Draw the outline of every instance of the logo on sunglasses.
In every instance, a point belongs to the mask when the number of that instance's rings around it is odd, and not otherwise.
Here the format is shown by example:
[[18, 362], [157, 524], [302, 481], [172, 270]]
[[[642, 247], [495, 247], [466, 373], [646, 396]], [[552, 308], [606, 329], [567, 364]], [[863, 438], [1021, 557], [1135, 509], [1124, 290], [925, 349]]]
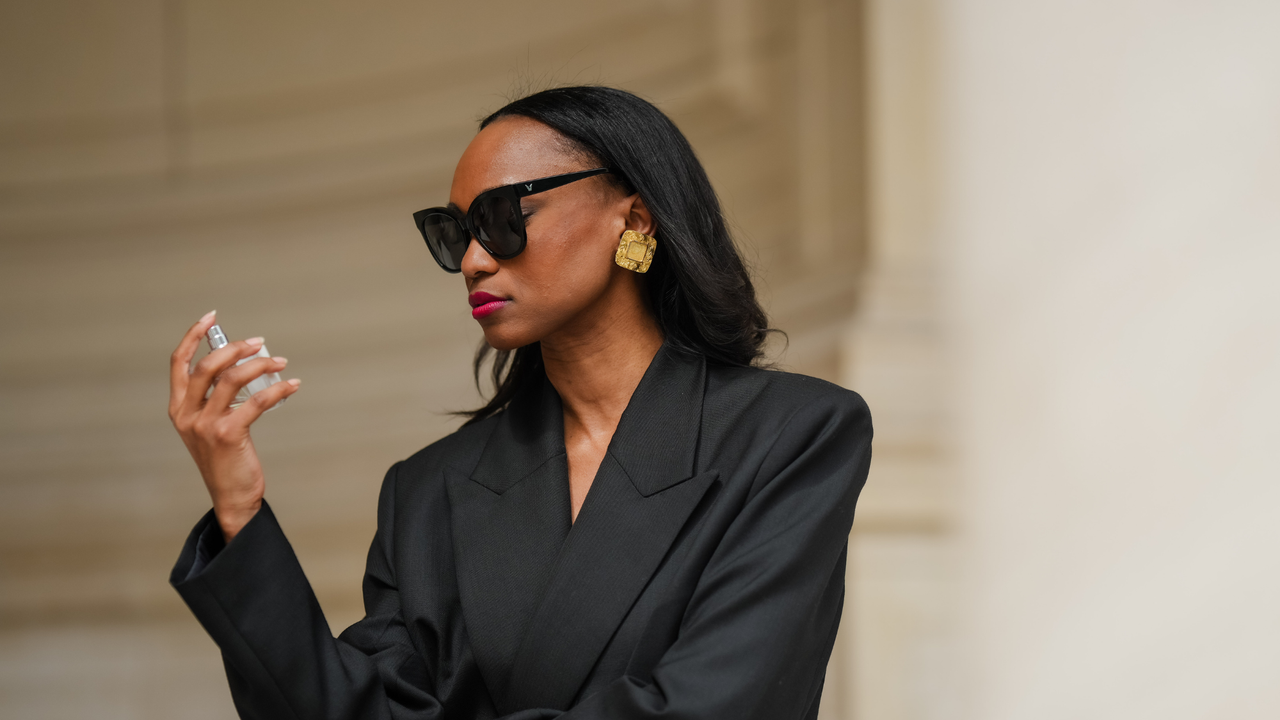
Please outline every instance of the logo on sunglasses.
[[533, 184], [531, 183], [525, 185], [526, 189], [526, 190], [531, 191], [533, 186]]

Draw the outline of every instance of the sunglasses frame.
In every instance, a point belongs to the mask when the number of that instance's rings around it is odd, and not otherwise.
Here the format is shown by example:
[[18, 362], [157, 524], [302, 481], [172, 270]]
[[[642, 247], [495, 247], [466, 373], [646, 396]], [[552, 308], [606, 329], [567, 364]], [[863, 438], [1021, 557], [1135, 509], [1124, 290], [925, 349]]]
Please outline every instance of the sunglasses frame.
[[484, 200], [496, 196], [506, 197], [511, 207], [520, 212], [520, 198], [548, 191], [582, 179], [612, 172], [608, 167], [586, 170], [545, 177], [493, 188], [480, 193], [471, 201], [467, 213], [460, 216], [454, 207], [432, 207], [413, 213], [414, 220], [432, 256], [440, 267], [451, 274], [461, 272], [461, 268], [451, 270], [438, 255], [427, 235], [426, 220], [432, 215], [444, 215], [455, 223], [468, 239], [473, 238], [493, 257], [501, 260], [513, 258], [523, 252], [527, 244], [527, 235], [522, 218], [518, 225], [519, 247], [512, 252], [504, 254], [497, 252], [482, 240], [474, 219], [474, 213]]

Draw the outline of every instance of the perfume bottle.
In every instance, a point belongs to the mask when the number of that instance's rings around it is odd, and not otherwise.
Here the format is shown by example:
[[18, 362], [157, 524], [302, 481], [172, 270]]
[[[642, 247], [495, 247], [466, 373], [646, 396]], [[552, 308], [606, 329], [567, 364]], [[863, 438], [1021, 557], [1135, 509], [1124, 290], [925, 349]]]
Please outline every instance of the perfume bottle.
[[[280, 375], [275, 372], [268, 372], [252, 380], [239, 390], [230, 405], [233, 409], [238, 407], [248, 400], [252, 395], [281, 381]], [[228, 341], [224, 333], [218, 324], [214, 324], [206, 333], [208, 344], [211, 352], [227, 345]], [[235, 365], [239, 365], [260, 357], [271, 357], [264, 343], [256, 354], [239, 360]], [[269, 411], [283, 404], [285, 400], [281, 399], [276, 405], [266, 410]]]

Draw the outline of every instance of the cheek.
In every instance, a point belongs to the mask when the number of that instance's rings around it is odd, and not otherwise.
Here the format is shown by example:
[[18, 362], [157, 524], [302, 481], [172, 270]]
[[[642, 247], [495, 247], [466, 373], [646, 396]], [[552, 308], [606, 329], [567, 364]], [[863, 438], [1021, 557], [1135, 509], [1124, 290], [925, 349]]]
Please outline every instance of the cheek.
[[602, 300], [612, 277], [613, 244], [608, 242], [608, 230], [591, 222], [573, 222], [545, 223], [530, 232], [528, 247], [522, 255], [504, 263], [514, 284], [513, 289], [519, 311], [511, 317], [517, 327], [501, 328], [503, 332], [511, 331], [519, 333], [523, 342], [531, 342], [545, 336]]
[[611, 254], [600, 246], [601, 230], [589, 222], [564, 223], [542, 230], [530, 238], [531, 284], [536, 292], [536, 301], [547, 311], [558, 315], [574, 313], [597, 298], [605, 290], [610, 278]]

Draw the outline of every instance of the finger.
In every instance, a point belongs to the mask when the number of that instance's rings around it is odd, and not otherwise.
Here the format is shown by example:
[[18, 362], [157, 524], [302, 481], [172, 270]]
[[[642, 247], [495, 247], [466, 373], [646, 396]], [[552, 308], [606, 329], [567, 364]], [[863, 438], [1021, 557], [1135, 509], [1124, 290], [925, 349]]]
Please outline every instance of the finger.
[[170, 410], [171, 414], [181, 406], [187, 390], [190, 368], [190, 363], [202, 338], [216, 320], [216, 310], [208, 313], [201, 318], [188, 330], [171, 356], [170, 363], [170, 381], [171, 385], [170, 400]]
[[241, 389], [255, 379], [268, 372], [280, 372], [288, 364], [284, 357], [259, 357], [229, 368], [220, 375], [208, 400], [209, 405], [220, 410], [229, 406]]
[[[205, 395], [215, 380], [238, 361], [256, 354], [262, 346], [263, 338], [259, 337], [231, 343], [208, 354], [197, 363], [191, 373], [183, 407], [185, 412], [198, 412], [205, 402]], [[227, 409], [224, 404], [218, 411]]]
[[295, 393], [298, 389], [301, 381], [296, 378], [276, 383], [250, 397], [251, 398], [233, 412], [233, 416], [246, 426], [254, 422], [267, 410], [273, 407], [279, 402]]

